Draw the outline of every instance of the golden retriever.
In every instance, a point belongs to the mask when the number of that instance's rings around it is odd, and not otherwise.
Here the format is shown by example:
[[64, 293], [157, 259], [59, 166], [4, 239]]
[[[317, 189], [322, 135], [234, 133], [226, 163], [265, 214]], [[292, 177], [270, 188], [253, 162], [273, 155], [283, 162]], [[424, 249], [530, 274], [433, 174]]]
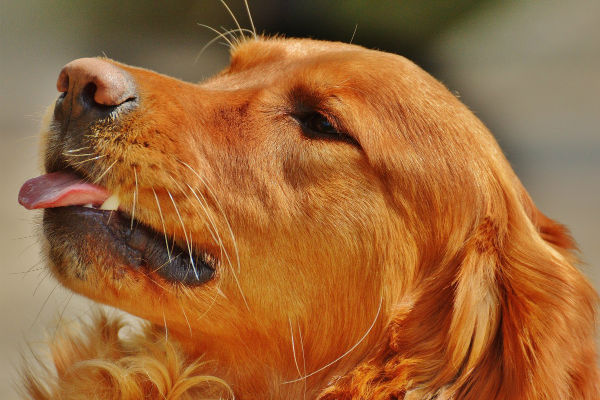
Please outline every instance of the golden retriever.
[[49, 266], [59, 282], [76, 292], [150, 321], [139, 331], [119, 334], [122, 323], [99, 313], [89, 325], [63, 333], [52, 342], [53, 366], [26, 374], [25, 391], [34, 399], [190, 399], [232, 397], [239, 399], [528, 399], [599, 399], [600, 389], [595, 340], [597, 294], [575, 266], [574, 244], [566, 229], [538, 211], [485, 126], [440, 83], [404, 57], [346, 44], [311, 40], [256, 37], [243, 41], [232, 50], [230, 65], [212, 78], [196, 85], [102, 58], [73, 60], [62, 69], [57, 84], [60, 95], [52, 110], [44, 138], [45, 175], [30, 180], [22, 187], [19, 201], [28, 208], [44, 208], [43, 227]]

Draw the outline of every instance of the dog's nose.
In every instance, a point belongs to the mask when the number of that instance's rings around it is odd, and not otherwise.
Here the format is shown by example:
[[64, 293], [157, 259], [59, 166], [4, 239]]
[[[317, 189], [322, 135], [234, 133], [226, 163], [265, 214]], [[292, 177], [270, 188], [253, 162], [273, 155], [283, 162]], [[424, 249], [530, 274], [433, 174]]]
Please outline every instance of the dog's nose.
[[81, 58], [66, 64], [60, 72], [57, 82], [57, 90], [62, 93], [57, 102], [55, 109], [55, 119], [59, 121], [74, 121], [80, 118], [88, 122], [101, 117], [119, 107], [136, 99], [136, 89], [134, 81], [126, 71], [107, 61], [96, 58]]

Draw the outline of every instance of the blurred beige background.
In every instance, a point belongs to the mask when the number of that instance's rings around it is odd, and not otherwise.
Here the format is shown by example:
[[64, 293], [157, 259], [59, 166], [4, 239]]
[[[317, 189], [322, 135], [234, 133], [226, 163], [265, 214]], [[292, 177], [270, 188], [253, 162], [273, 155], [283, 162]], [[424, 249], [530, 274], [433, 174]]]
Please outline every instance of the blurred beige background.
[[[568, 225], [582, 248], [585, 272], [600, 288], [600, 243], [597, 232], [600, 225], [600, 1], [589, 0], [529, 2], [517, 1], [407, 1], [401, 6], [382, 1], [371, 7], [364, 1], [326, 3], [258, 0], [251, 2], [257, 28], [271, 34], [280, 31], [325, 39], [350, 40], [355, 24], [359, 25], [353, 43], [400, 52], [414, 58], [459, 95], [493, 131], [541, 211]], [[195, 62], [199, 50], [214, 36], [196, 23], [233, 28], [233, 24], [217, 0], [164, 2], [118, 1], [0, 1], [0, 199], [0, 399], [17, 398], [14, 389], [21, 351], [27, 354], [27, 344], [38, 345], [58, 318], [69, 319], [86, 312], [87, 302], [57, 285], [42, 266], [36, 235], [38, 215], [20, 208], [15, 200], [20, 186], [26, 179], [37, 175], [37, 131], [44, 108], [56, 98], [55, 81], [61, 66], [75, 58], [105, 54], [121, 61], [142, 66], [188, 80], [201, 80], [226, 64], [227, 48], [216, 43]], [[247, 27], [240, 0], [229, 0], [236, 13]]]

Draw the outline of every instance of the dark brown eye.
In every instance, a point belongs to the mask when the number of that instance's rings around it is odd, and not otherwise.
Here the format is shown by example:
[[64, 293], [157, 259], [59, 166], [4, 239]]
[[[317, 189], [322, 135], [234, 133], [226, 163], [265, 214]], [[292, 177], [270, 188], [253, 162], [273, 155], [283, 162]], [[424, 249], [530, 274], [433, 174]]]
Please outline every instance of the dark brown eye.
[[319, 139], [324, 139], [342, 141], [358, 145], [355, 139], [338, 129], [333, 122], [329, 120], [326, 116], [318, 112], [312, 112], [297, 117], [297, 119], [301, 125], [305, 135], [310, 138]]
[[331, 122], [324, 115], [315, 112], [310, 114], [305, 118], [304, 123], [305, 127], [313, 131], [321, 134], [332, 135], [341, 135]]

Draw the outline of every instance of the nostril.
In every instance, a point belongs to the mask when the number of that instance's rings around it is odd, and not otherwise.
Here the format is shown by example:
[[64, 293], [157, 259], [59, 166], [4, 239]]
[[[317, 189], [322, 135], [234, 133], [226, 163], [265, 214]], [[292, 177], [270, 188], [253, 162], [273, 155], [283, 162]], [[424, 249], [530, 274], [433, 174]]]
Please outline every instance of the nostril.
[[95, 58], [83, 58], [68, 63], [60, 72], [57, 82], [57, 88], [59, 92], [70, 94], [74, 99], [78, 98], [86, 103], [105, 106], [118, 106], [126, 102], [136, 98], [136, 90], [135, 85], [132, 79], [126, 71], [107, 61]]
[[92, 82], [91, 82], [84, 86], [85, 87], [81, 90], [80, 97], [81, 101], [86, 104], [92, 106], [92, 105], [96, 105], [98, 104], [94, 99], [97, 89], [96, 85]]

